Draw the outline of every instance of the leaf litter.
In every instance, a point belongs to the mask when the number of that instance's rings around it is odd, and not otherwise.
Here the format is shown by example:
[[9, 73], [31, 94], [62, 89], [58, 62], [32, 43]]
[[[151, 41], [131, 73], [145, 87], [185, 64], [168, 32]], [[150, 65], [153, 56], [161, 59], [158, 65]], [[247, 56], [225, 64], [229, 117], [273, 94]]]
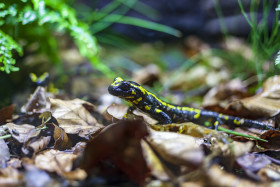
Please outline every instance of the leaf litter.
[[[189, 122], [177, 124], [162, 125], [144, 113], [138, 110], [133, 110], [127, 114], [128, 120], [122, 120], [128, 106], [119, 103], [110, 105], [100, 114], [108, 124], [103, 123], [95, 117], [99, 107], [80, 99], [66, 100], [47, 93], [45, 89], [38, 88], [22, 110], [23, 113], [17, 116], [12, 116], [13, 106], [0, 110], [1, 136], [6, 138], [0, 142], [2, 152], [1, 153], [0, 185], [6, 186], [27, 185], [39, 185], [63, 184], [76, 186], [89, 185], [110, 185], [114, 184], [131, 185], [167, 185], [230, 186], [234, 184], [238, 186], [277, 185], [280, 178], [279, 157], [269, 156], [268, 152], [277, 154], [279, 150], [279, 140], [280, 134], [276, 131], [246, 131], [240, 128], [241, 132], [248, 133], [266, 139], [269, 143], [234, 136], [200, 126]], [[253, 113], [258, 118], [274, 117], [276, 120], [279, 113], [278, 100], [280, 94], [278, 84], [280, 78], [276, 76], [269, 79], [264, 83], [263, 90], [255, 95], [250, 95], [241, 81], [237, 80], [212, 88], [205, 97], [204, 108], [233, 115], [249, 117]], [[37, 182], [32, 176], [37, 176], [41, 183]], [[147, 77], [143, 82], [149, 82]]]

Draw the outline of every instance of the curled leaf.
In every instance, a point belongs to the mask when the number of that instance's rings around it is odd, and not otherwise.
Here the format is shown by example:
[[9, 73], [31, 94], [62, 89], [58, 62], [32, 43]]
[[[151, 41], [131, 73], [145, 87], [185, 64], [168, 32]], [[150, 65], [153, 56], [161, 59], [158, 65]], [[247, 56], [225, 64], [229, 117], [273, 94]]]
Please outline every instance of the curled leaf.
[[39, 135], [40, 131], [40, 130], [35, 129], [35, 127], [31, 125], [25, 124], [21, 125], [17, 125], [12, 123], [7, 123], [5, 126], [8, 128], [9, 132], [12, 136], [14, 138], [18, 141], [18, 142], [23, 143], [27, 142], [30, 138], [37, 137]]
[[85, 101], [78, 99], [77, 99], [66, 101], [58, 99], [51, 99], [50, 97], [51, 107], [51, 111], [53, 115], [57, 120], [59, 124], [59, 127], [63, 128], [66, 133], [71, 134], [77, 134], [82, 137], [87, 137], [97, 131], [101, 128], [103, 128], [103, 125], [100, 125], [97, 121], [84, 106], [91, 107], [91, 108], [95, 107], [91, 104]]
[[200, 143], [198, 143], [197, 139], [193, 137], [186, 135], [182, 135], [177, 133], [167, 132], [159, 132], [151, 130], [150, 135], [151, 136], [147, 138], [148, 142], [152, 145], [153, 149], [157, 151], [164, 159], [174, 164], [181, 165], [185, 165], [189, 166], [196, 167], [203, 161], [204, 155], [204, 154], [201, 148], [199, 147]]

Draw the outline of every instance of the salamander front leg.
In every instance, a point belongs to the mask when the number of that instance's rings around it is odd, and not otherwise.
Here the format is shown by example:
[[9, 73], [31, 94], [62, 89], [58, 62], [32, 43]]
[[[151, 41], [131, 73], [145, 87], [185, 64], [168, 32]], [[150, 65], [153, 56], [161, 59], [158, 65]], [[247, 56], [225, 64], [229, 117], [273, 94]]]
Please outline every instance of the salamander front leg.
[[171, 124], [172, 122], [171, 118], [164, 112], [161, 110], [156, 108], [152, 108], [150, 111], [151, 116], [157, 120], [158, 120], [160, 124]]
[[126, 110], [128, 111], [124, 114], [123, 119], [126, 120], [128, 116], [128, 114], [132, 114], [134, 112], [132, 111], [136, 109], [136, 107], [135, 106], [131, 106]]

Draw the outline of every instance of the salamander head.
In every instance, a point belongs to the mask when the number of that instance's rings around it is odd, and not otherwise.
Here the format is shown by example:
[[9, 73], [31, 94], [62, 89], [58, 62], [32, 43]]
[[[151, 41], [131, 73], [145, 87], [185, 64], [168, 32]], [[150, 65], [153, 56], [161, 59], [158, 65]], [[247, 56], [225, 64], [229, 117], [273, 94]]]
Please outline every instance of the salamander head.
[[134, 100], [144, 96], [146, 92], [147, 91], [138, 84], [132, 81], [126, 81], [119, 77], [118, 77], [116, 78], [115, 78], [113, 83], [108, 87], [108, 90], [110, 94], [121, 98], [127, 100]]

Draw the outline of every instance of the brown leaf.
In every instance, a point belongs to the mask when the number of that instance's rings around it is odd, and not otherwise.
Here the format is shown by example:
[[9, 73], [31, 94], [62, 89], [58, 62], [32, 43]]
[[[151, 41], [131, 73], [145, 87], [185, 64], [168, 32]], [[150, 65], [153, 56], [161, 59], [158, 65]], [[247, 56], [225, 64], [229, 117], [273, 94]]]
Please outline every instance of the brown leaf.
[[40, 137], [40, 138], [35, 140], [29, 141], [25, 144], [24, 143], [24, 147], [22, 147], [22, 151], [26, 156], [30, 156], [30, 157], [37, 153], [38, 152], [46, 148], [48, 145], [51, 139], [51, 137], [49, 136], [45, 137]]
[[0, 186], [6, 186], [4, 187], [13, 186], [22, 186], [23, 184], [23, 178], [22, 174], [20, 174], [18, 170], [14, 168], [10, 167], [6, 167], [8, 168], [1, 168], [0, 171]]
[[280, 132], [275, 130], [270, 130], [265, 132], [259, 137], [266, 140], [268, 140], [268, 142], [262, 142], [260, 141], [258, 142], [261, 147], [266, 149], [267, 150], [272, 150], [277, 151], [275, 150], [280, 150]]
[[146, 161], [148, 166], [151, 170], [151, 174], [158, 179], [165, 181], [166, 181], [170, 179], [167, 172], [166, 172], [164, 167], [163, 164], [155, 153], [147, 143], [148, 142], [142, 141], [141, 140], [141, 144], [143, 151], [144, 157]]
[[50, 97], [51, 106], [51, 110], [53, 115], [57, 120], [59, 124], [59, 127], [63, 128], [67, 134], [77, 134], [82, 137], [87, 137], [97, 131], [101, 128], [103, 128], [103, 125], [100, 125], [97, 121], [89, 112], [84, 106], [85, 105], [86, 105], [94, 107], [93, 105], [85, 101], [78, 99], [70, 100], [66, 101], [58, 99], [51, 99]]
[[12, 118], [12, 117], [14, 110], [14, 105], [10, 105], [6, 107], [0, 109], [0, 125], [5, 123], [8, 121], [6, 120], [11, 120]]
[[7, 123], [5, 126], [8, 128], [9, 132], [12, 136], [14, 138], [18, 141], [18, 142], [23, 143], [27, 142], [30, 138], [36, 137], [40, 134], [40, 130], [36, 129], [35, 128], [34, 126], [26, 124], [21, 125], [17, 125], [12, 123]]
[[258, 186], [257, 183], [252, 182], [249, 180], [243, 179], [238, 177], [223, 170], [217, 165], [213, 165], [205, 171], [206, 173], [206, 177], [207, 177], [205, 182], [207, 186], [232, 186], [234, 183], [234, 186], [250, 187], [254, 187]]
[[208, 135], [214, 135], [223, 136], [227, 136], [225, 133], [211, 129], [195, 124], [191, 122], [187, 122], [185, 123], [178, 124], [172, 123], [174, 124], [161, 125], [163, 124], [150, 125], [151, 128], [157, 131], [174, 132], [179, 132], [177, 133], [188, 135], [199, 138], [203, 138]]
[[238, 100], [249, 96], [247, 89], [240, 79], [235, 79], [226, 83], [222, 83], [216, 86], [209, 90], [207, 94], [204, 96], [203, 101], [203, 106], [205, 109], [231, 115], [236, 115], [236, 111], [231, 111], [226, 109], [226, 108], [230, 102]]
[[68, 137], [68, 136], [63, 129], [59, 127], [53, 123], [48, 123], [47, 126], [52, 129], [53, 129], [53, 137], [55, 142], [54, 145], [54, 149], [63, 150], [70, 148], [72, 146], [72, 142], [71, 141]]
[[263, 91], [260, 93], [254, 96], [243, 99], [238, 102], [231, 103], [229, 107], [234, 109], [238, 109], [238, 112], [243, 113], [249, 113], [254, 114], [255, 117], [272, 117], [278, 115], [280, 112], [280, 99], [279, 101], [280, 95], [280, 76], [274, 76], [265, 81], [265, 82], [263, 86]]
[[157, 151], [157, 153], [161, 155], [164, 159], [174, 164], [181, 165], [185, 165], [189, 166], [196, 167], [202, 163], [204, 156], [204, 154], [201, 148], [199, 147], [200, 143], [198, 143], [198, 139], [187, 135], [185, 135], [169, 132], [159, 132], [151, 130], [150, 133], [150, 137], [147, 138], [148, 142], [152, 145], [153, 149]]
[[123, 119], [123, 118], [126, 113], [128, 109], [128, 106], [121, 104], [111, 104], [107, 109], [105, 115], [104, 113], [104, 117], [108, 120], [116, 121], [119, 120]]
[[34, 93], [33, 93], [31, 97], [26, 105], [22, 107], [21, 111], [24, 113], [29, 112], [43, 112], [43, 111], [48, 109], [49, 103], [47, 101], [45, 88], [40, 86], [38, 86]]
[[112, 159], [117, 166], [133, 180], [143, 185], [145, 179], [148, 174], [149, 170], [145, 161], [143, 157], [140, 141], [144, 136], [148, 135], [147, 129], [145, 124], [141, 121], [134, 121], [126, 120], [108, 126], [104, 129], [93, 139], [87, 144], [85, 151], [85, 156], [82, 163], [81, 167], [89, 171], [95, 167], [100, 162], [105, 159]]
[[150, 64], [145, 67], [134, 72], [133, 71], [132, 80], [134, 81], [142, 85], [144, 85], [143, 84], [152, 86], [153, 83], [159, 79], [160, 71], [160, 69], [154, 64]]
[[87, 175], [86, 174], [83, 170], [79, 169], [72, 171], [71, 170], [74, 159], [75, 160], [77, 156], [71, 153], [67, 153], [60, 151], [52, 149], [43, 152], [37, 155], [34, 160], [34, 161], [37, 168], [45, 170], [49, 172], [55, 172], [60, 175], [69, 179], [70, 180], [81, 180], [85, 179]]
[[259, 177], [260, 175], [261, 180], [266, 182], [279, 181], [280, 179], [280, 174], [278, 170], [278, 172], [269, 168], [261, 168], [258, 173]]

